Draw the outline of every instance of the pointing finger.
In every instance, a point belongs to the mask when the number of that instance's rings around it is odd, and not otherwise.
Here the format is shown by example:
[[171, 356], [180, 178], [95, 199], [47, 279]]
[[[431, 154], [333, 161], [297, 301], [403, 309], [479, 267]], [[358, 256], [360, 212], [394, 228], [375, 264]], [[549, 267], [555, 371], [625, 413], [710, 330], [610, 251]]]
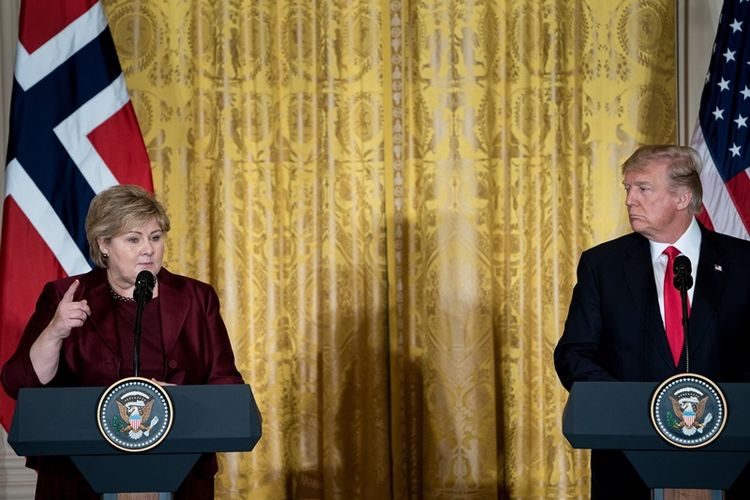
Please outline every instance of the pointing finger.
[[61, 300], [61, 302], [66, 302], [68, 303], [73, 302], [73, 298], [76, 291], [79, 285], [79, 280], [76, 279], [65, 292]]

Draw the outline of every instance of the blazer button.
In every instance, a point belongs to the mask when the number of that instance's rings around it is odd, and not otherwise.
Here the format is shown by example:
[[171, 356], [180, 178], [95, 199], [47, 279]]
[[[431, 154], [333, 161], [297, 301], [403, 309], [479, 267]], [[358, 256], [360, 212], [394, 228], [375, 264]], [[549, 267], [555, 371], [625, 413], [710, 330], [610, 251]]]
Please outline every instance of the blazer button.
[[174, 360], [170, 360], [168, 364], [168, 365], [171, 369], [175, 369], [177, 366], [177, 362]]

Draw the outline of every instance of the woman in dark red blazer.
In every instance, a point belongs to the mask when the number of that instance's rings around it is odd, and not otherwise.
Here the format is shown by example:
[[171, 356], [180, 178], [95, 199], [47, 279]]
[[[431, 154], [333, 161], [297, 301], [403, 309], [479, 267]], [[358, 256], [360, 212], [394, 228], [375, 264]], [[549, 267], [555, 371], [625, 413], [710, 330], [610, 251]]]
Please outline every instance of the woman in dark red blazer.
[[[48, 283], [44, 288], [15, 353], [2, 369], [2, 385], [11, 397], [16, 397], [20, 388], [48, 386], [107, 386], [134, 373], [133, 352], [136, 305], [133, 294], [136, 275], [146, 269], [157, 276], [152, 298], [143, 308], [139, 375], [165, 384], [243, 384], [243, 380], [235, 365], [231, 344], [220, 312], [218, 296], [210, 285], [190, 278], [173, 274], [162, 267], [166, 234], [171, 226], [163, 207], [151, 194], [136, 185], [118, 185], [103, 191], [93, 199], [86, 220], [86, 231], [92, 259], [98, 267], [88, 273]], [[99, 498], [71, 462], [62, 458], [28, 458], [27, 465], [38, 471], [36, 498]], [[213, 498], [213, 478], [217, 470], [215, 454], [208, 454], [201, 458], [175, 494], [175, 498]]]

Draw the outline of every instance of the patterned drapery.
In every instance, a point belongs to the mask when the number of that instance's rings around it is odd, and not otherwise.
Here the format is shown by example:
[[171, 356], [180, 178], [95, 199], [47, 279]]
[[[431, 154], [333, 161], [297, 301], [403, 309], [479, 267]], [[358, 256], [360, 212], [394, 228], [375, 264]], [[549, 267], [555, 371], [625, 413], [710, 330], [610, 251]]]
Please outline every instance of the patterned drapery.
[[566, 395], [554, 373], [551, 353], [562, 328], [581, 250], [627, 231], [618, 165], [638, 144], [675, 141], [674, 1], [666, 0], [270, 0], [104, 0], [104, 4], [153, 166], [156, 191], [174, 220], [165, 263], [170, 269], [216, 285], [240, 370], [251, 385], [263, 414], [264, 435], [253, 453], [222, 454], [216, 498], [579, 498], [588, 496], [587, 453], [569, 448], [559, 428]]

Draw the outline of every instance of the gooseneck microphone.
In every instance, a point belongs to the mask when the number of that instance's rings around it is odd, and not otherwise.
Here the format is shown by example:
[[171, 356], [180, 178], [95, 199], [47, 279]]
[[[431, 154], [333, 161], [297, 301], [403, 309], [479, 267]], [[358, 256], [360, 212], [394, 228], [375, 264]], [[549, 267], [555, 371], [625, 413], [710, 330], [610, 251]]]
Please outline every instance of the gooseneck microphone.
[[673, 284], [680, 292], [682, 308], [682, 320], [684, 339], [684, 345], [686, 365], [686, 372], [689, 372], [689, 357], [688, 334], [688, 323], [689, 323], [687, 291], [693, 286], [693, 280], [691, 272], [691, 262], [689, 258], [682, 253], [674, 259], [673, 268], [674, 279]]
[[134, 329], [134, 357], [133, 361], [134, 365], [133, 369], [134, 376], [138, 377], [140, 368], [140, 349], [141, 321], [143, 309], [146, 303], [151, 300], [153, 293], [153, 289], [155, 285], [155, 277], [151, 272], [144, 270], [139, 273], [136, 278], [134, 292], [133, 294], [136, 301], [136, 315]]

